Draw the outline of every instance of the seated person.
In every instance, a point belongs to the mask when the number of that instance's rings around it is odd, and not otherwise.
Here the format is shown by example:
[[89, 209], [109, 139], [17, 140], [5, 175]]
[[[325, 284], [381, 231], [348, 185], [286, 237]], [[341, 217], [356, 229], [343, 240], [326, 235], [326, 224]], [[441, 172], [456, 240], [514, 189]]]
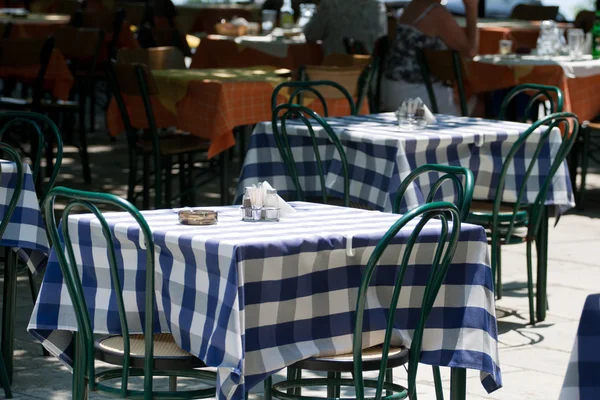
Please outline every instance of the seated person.
[[[399, 18], [394, 43], [385, 61], [384, 76], [382, 82], [381, 96], [382, 108], [387, 111], [395, 111], [405, 99], [420, 97], [431, 108], [430, 101], [423, 79], [420, 66], [418, 62], [416, 49], [437, 49], [441, 50], [449, 48], [458, 51], [462, 56], [471, 57], [477, 55], [478, 43], [477, 18], [478, 6], [478, 0], [463, 0], [465, 7], [467, 26], [466, 32], [459, 26], [450, 12], [437, 0], [412, 0]], [[434, 81], [433, 87], [440, 113], [444, 114], [461, 115], [454, 101], [453, 88]]]
[[365, 45], [367, 52], [372, 53], [375, 41], [380, 37], [385, 35], [387, 26], [385, 5], [377, 0], [321, 0], [315, 14], [303, 29], [307, 40], [312, 41], [323, 40], [324, 56], [332, 54], [346, 54], [343, 38], [351, 38]]

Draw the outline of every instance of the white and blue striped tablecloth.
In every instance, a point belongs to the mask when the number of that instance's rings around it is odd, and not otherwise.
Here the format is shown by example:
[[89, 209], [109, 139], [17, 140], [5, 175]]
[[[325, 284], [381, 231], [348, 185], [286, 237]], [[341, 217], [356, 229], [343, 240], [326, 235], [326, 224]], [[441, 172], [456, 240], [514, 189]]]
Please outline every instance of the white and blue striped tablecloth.
[[[177, 213], [172, 210], [143, 211], [155, 239], [156, 281], [156, 298], [160, 328], [164, 332], [171, 332], [179, 345], [211, 366], [218, 367], [220, 398], [241, 400], [245, 391], [286, 366], [310, 357], [351, 351], [352, 317], [363, 269], [376, 244], [399, 215], [309, 203], [293, 202], [296, 213], [276, 223], [250, 223], [241, 221], [239, 207], [219, 207], [219, 224], [211, 226], [179, 225]], [[494, 293], [485, 232], [480, 226], [463, 224], [457, 251], [428, 321], [423, 342], [422, 362], [435, 365], [469, 368], [481, 371], [481, 381], [486, 390], [493, 391], [501, 386]], [[107, 250], [98, 220], [90, 214], [70, 216], [69, 223], [75, 253], [88, 300], [95, 333], [121, 333], [107, 262]], [[52, 252], [28, 329], [50, 351], [68, 364], [72, 362], [72, 331], [77, 331], [77, 323], [56, 257]], [[124, 298], [131, 333], [141, 332], [144, 297], [145, 256], [136, 222], [126, 213], [106, 213], [106, 219], [114, 233], [119, 266], [123, 271]], [[432, 255], [441, 231], [439, 221], [432, 221], [423, 230], [410, 261], [398, 307], [398, 341], [408, 347], [419, 315], [424, 286], [428, 279]], [[384, 309], [391, 299], [390, 287], [413, 224], [400, 232], [381, 259], [368, 300], [365, 347], [382, 343], [386, 320]]]
[[[475, 179], [474, 199], [493, 201], [504, 161], [513, 144], [530, 125], [520, 123], [441, 115], [436, 115], [437, 122], [420, 131], [399, 131], [394, 113], [367, 115], [326, 119], [340, 139], [348, 160], [350, 185], [350, 200], [384, 211], [391, 211], [396, 192], [402, 180], [417, 167], [428, 163], [461, 166], [472, 169]], [[295, 187], [284, 166], [274, 139], [270, 122], [257, 124], [252, 136], [241, 173], [234, 204], [240, 204], [243, 188], [266, 180], [284, 196], [294, 199]], [[300, 178], [300, 184], [308, 197], [320, 196], [320, 183], [311, 140], [307, 129], [302, 122], [288, 120], [287, 131]], [[327, 193], [341, 197], [343, 193], [343, 172], [339, 155], [323, 129], [314, 123], [321, 158], [325, 167]], [[525, 202], [534, 201], [561, 143], [561, 132], [556, 128], [541, 150], [539, 159], [527, 183]], [[527, 164], [535, 150], [537, 143], [530, 141], [517, 153], [507, 176], [503, 200], [510, 203], [516, 200], [527, 169]], [[561, 212], [574, 206], [574, 199], [568, 169], [564, 163], [555, 176], [548, 194], [547, 205], [557, 205]], [[420, 205], [438, 176], [432, 173], [424, 175], [406, 192], [404, 210]], [[454, 189], [443, 186], [439, 199], [454, 201]]]
[[[30, 270], [35, 273], [46, 264], [49, 248], [45, 225], [40, 209], [31, 171], [28, 165], [24, 163], [25, 171], [24, 181], [21, 195], [4, 235], [0, 240], [0, 246], [13, 248], [19, 255], [22, 261], [26, 263]], [[0, 215], [3, 215], [11, 200], [17, 180], [17, 170], [14, 162], [0, 160]]]

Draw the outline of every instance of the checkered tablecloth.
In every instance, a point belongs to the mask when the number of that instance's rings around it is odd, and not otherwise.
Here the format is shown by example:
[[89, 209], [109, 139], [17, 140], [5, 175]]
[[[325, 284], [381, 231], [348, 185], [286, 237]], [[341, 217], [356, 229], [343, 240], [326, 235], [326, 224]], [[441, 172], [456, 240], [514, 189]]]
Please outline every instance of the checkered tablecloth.
[[592, 294], [587, 297], [581, 316], [580, 322], [571, 355], [566, 375], [560, 395], [559, 400], [595, 400], [600, 398], [600, 294]]
[[[49, 248], [45, 226], [40, 209], [31, 171], [28, 165], [24, 164], [26, 170], [22, 193], [6, 231], [0, 241], [0, 246], [11, 247], [18, 253], [23, 262], [25, 262], [32, 272], [36, 272], [46, 264]], [[15, 163], [0, 160], [0, 215], [3, 215], [12, 197], [16, 183], [17, 176]]]
[[[393, 113], [326, 119], [339, 138], [346, 153], [349, 169], [351, 200], [385, 211], [391, 211], [396, 192], [402, 180], [417, 167], [427, 163], [462, 166], [472, 170], [475, 178], [474, 199], [494, 200], [504, 159], [519, 136], [529, 125], [519, 123], [437, 115], [437, 122], [420, 131], [408, 132], [399, 130]], [[284, 196], [295, 196], [295, 188], [281, 159], [272, 131], [271, 123], [260, 123], [254, 130], [241, 173], [235, 203], [240, 204], [244, 187], [266, 180]], [[320, 183], [311, 140], [307, 129], [301, 122], [289, 121], [287, 131], [300, 178], [300, 183], [307, 196], [320, 196]], [[343, 172], [339, 155], [323, 129], [318, 126], [315, 130], [326, 174], [326, 185], [329, 194], [342, 197], [343, 192]], [[561, 142], [561, 133], [557, 128], [541, 151], [539, 160], [527, 184], [526, 201], [533, 202]], [[525, 161], [529, 160], [535, 149], [535, 145], [529, 143], [515, 155], [514, 167], [509, 169], [503, 199], [508, 202], [515, 201], [526, 171]], [[575, 205], [567, 167], [563, 165], [556, 174], [546, 204], [557, 205], [563, 211]], [[423, 175], [407, 193], [405, 207], [412, 208], [422, 203], [423, 194], [428, 195], [430, 185], [434, 183], [438, 176]], [[450, 185], [442, 187], [441, 196], [448, 201], [453, 201], [455, 192]]]
[[[156, 297], [160, 330], [172, 333], [178, 344], [211, 366], [218, 367], [221, 398], [243, 399], [243, 393], [270, 375], [295, 362], [312, 356], [351, 352], [352, 313], [356, 306], [356, 295], [362, 271], [377, 242], [399, 216], [391, 214], [316, 204], [293, 202], [296, 213], [276, 223], [250, 223], [241, 221], [239, 207], [219, 207], [219, 223], [212, 226], [188, 226], [179, 224], [177, 213], [172, 210], [144, 211], [156, 244]], [[493, 286], [485, 233], [481, 227], [464, 224], [455, 257], [430, 317], [424, 337], [422, 359], [423, 363], [480, 370], [482, 383], [487, 391], [501, 387]], [[106, 248], [98, 221], [90, 214], [70, 216], [69, 221], [74, 248], [90, 303], [94, 333], [119, 333], [119, 322], [108, 272]], [[51, 352], [68, 364], [72, 361], [72, 331], [77, 331], [77, 324], [56, 256], [52, 253], [28, 329]], [[122, 213], [107, 213], [107, 220], [116, 237], [117, 260], [123, 271], [125, 304], [131, 332], [140, 332], [144, 294], [145, 253], [141, 251], [140, 234], [133, 219]], [[411, 333], [416, 324], [424, 286], [428, 278], [434, 243], [440, 235], [440, 225], [436, 220], [425, 228], [411, 260], [400, 299], [397, 336], [400, 343], [410, 346]], [[382, 343], [386, 319], [380, 304], [389, 305], [391, 291], [384, 288], [392, 282], [410, 229], [401, 231], [384, 256], [374, 278], [377, 288], [370, 293], [367, 305], [370, 335], [365, 335], [365, 346]]]

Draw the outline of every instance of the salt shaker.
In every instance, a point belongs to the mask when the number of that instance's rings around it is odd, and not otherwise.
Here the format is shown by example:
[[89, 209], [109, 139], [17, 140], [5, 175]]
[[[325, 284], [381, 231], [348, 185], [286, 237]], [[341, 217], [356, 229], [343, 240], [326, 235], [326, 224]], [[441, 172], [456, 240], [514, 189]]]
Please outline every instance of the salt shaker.
[[265, 219], [267, 221], [279, 221], [280, 214], [280, 210], [278, 202], [277, 189], [267, 189], [267, 193], [264, 202], [263, 207]]
[[250, 193], [249, 193], [252, 188], [253, 187], [246, 187], [244, 190], [243, 200], [242, 205], [242, 216], [243, 220], [253, 220], [252, 205], [252, 203], [250, 197]]

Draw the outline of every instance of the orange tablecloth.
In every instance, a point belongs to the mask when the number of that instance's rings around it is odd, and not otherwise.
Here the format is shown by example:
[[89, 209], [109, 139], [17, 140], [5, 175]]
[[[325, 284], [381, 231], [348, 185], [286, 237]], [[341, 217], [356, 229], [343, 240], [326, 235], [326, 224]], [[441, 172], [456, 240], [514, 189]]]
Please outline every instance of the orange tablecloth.
[[[69, 69], [61, 52], [55, 49], [52, 54], [49, 63], [45, 76], [44, 87], [56, 98], [62, 100], [67, 100], [74, 81], [73, 77]], [[0, 67], [0, 79], [14, 79], [20, 81], [33, 83], [37, 77], [39, 66], [26, 68]]]
[[594, 119], [600, 112], [600, 75], [595, 75], [584, 77], [569, 78], [565, 76], [563, 69], [557, 65], [535, 66], [502, 66], [476, 62], [465, 64], [468, 92], [475, 94], [513, 87], [522, 83], [530, 83], [550, 85], [559, 87], [564, 93], [564, 110], [574, 112], [581, 121]]
[[8, 22], [12, 23], [11, 38], [25, 38], [46, 37], [52, 35], [59, 27], [67, 25], [69, 23], [70, 17], [65, 15], [55, 14], [42, 14], [30, 13], [27, 18], [0, 18], [0, 22]]
[[531, 49], [536, 47], [539, 34], [539, 29], [535, 28], [496, 27], [482, 27], [478, 29], [480, 33], [479, 54], [497, 54], [499, 50], [499, 41], [503, 39], [509, 39], [513, 41], [513, 51], [515, 51], [519, 48], [527, 48]]
[[262, 66], [267, 65], [279, 68], [286, 68], [294, 70], [303, 65], [320, 65], [323, 58], [322, 47], [318, 44], [309, 42], [289, 45], [286, 57], [279, 57], [271, 55], [256, 49], [240, 45], [229, 39], [223, 39], [215, 35], [202, 39], [192, 59], [191, 68], [240, 68], [254, 66]]
[[[235, 127], [271, 120], [271, 95], [275, 86], [285, 80], [276, 76], [272, 68], [254, 68], [250, 69], [206, 70], [175, 70], [153, 71], [160, 94], [151, 99], [158, 127], [174, 126], [211, 141], [208, 156], [213, 157], [233, 146], [236, 142], [232, 132]], [[146, 115], [141, 100], [133, 97], [125, 97], [126, 106], [133, 126], [140, 128], [148, 128]], [[107, 121], [109, 132], [114, 137], [125, 130], [116, 102], [112, 100], [107, 111]], [[349, 115], [349, 109], [346, 99], [328, 102], [330, 116]], [[314, 104], [308, 104], [317, 112], [322, 113], [322, 109]], [[284, 95], [280, 97], [279, 102], [287, 101]], [[254, 72], [254, 78], [249, 77]], [[365, 107], [364, 112], [369, 112]]]

